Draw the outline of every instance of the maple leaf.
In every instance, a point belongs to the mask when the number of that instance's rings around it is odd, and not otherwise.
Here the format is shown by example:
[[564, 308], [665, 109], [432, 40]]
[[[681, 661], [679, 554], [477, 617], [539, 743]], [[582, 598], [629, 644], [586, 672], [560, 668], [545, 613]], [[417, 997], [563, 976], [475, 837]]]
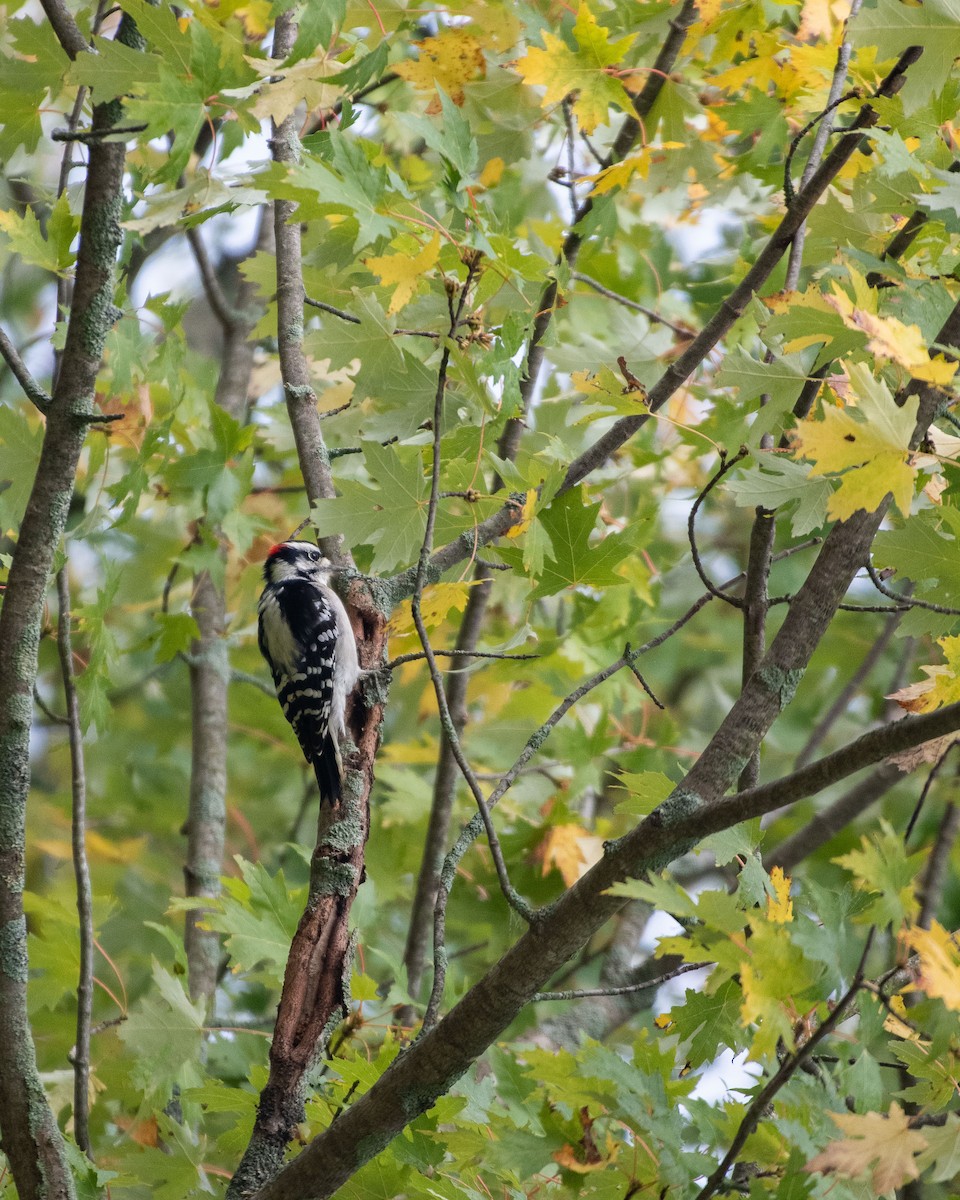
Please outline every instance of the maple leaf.
[[568, 887], [573, 885], [602, 854], [602, 841], [574, 822], [551, 827], [536, 852], [536, 858], [542, 862], [542, 874], [547, 875], [555, 866]]
[[565, 588], [579, 586], [608, 587], [625, 581], [613, 570], [632, 548], [627, 534], [609, 534], [596, 544], [590, 544], [601, 504], [585, 505], [576, 490], [571, 490], [553, 501], [540, 515], [540, 524], [549, 536], [550, 546], [549, 558], [545, 563], [536, 589], [532, 594], [534, 598], [555, 594]]
[[910, 463], [908, 445], [916, 423], [919, 399], [911, 396], [901, 408], [896, 405], [885, 383], [874, 378], [866, 364], [850, 364], [847, 369], [851, 396], [856, 399], [856, 406], [824, 407], [822, 422], [810, 419], [799, 422], [791, 437], [798, 456], [814, 461], [810, 476], [839, 474], [840, 485], [828, 502], [828, 516], [844, 521], [858, 510], [875, 511], [889, 492], [902, 513], [909, 516], [916, 470]]
[[[425, 625], [428, 629], [438, 627], [445, 619], [452, 608], [461, 613], [466, 605], [470, 589], [477, 581], [469, 581], [436, 583], [425, 588], [421, 600], [421, 614]], [[396, 608], [388, 623], [387, 630], [392, 637], [413, 634], [416, 630], [413, 620], [410, 601], [406, 600]]]
[[941, 706], [960, 700], [960, 636], [937, 639], [947, 661], [945, 665], [925, 665], [920, 667], [929, 678], [906, 686], [888, 697], [907, 711], [917, 713], [929, 712]]
[[465, 100], [464, 84], [485, 73], [485, 62], [481, 40], [475, 33], [463, 28], [443, 31], [435, 37], [413, 43], [419, 52], [419, 60], [401, 62], [394, 65], [394, 72], [412, 84], [417, 90], [436, 93], [427, 106], [427, 113], [434, 114], [441, 112], [440, 91], [444, 92], [459, 107]]
[[326, 81], [327, 77], [335, 75], [340, 69], [340, 64], [323, 53], [302, 59], [291, 66], [279, 66], [271, 60], [245, 56], [245, 61], [262, 77], [260, 81], [245, 88], [230, 89], [229, 94], [240, 98], [258, 92], [252, 111], [260, 119], [271, 119], [278, 125], [297, 108], [301, 101], [305, 101], [308, 110], [332, 107], [344, 92], [341, 85]]
[[928, 1141], [921, 1132], [911, 1129], [907, 1116], [894, 1101], [886, 1115], [878, 1113], [852, 1114], [830, 1113], [831, 1118], [847, 1136], [830, 1144], [804, 1167], [807, 1172], [835, 1173], [848, 1178], [857, 1177], [872, 1169], [870, 1181], [878, 1196], [894, 1190], [908, 1180], [918, 1178], [919, 1170], [914, 1156], [928, 1147]]
[[929, 929], [915, 928], [909, 934], [910, 945], [918, 952], [920, 959], [920, 971], [919, 986], [931, 997], [940, 998], [948, 1009], [960, 1012], [960, 948], [954, 935], [934, 920]]
[[606, 68], [620, 62], [636, 37], [629, 35], [614, 42], [608, 41], [608, 29], [599, 25], [585, 2], [581, 3], [573, 30], [578, 49], [572, 50], [563, 39], [547, 31], [542, 32], [545, 49], [532, 47], [516, 63], [517, 68], [526, 83], [544, 87], [546, 91], [541, 102], [544, 108], [552, 106], [574, 93], [573, 110], [584, 132], [592, 133], [598, 125], [608, 123], [610, 105], [632, 112], [632, 101], [620, 80], [606, 72]]
[[643, 147], [637, 154], [631, 155], [593, 175], [581, 177], [580, 182], [592, 182], [594, 193], [600, 195], [608, 193], [616, 187], [625, 188], [635, 174], [646, 181], [651, 166], [664, 161], [665, 152], [670, 150], [684, 148], [685, 143], [676, 141], [666, 141], [654, 146]]
[[797, 36], [799, 40], [804, 41], [830, 37], [837, 21], [832, 14], [832, 0], [804, 0]]
[[363, 260], [365, 265], [387, 286], [396, 285], [387, 310], [388, 316], [396, 313], [410, 301], [424, 276], [436, 263], [441, 246], [439, 233], [435, 233], [429, 243], [417, 254], [398, 253], [380, 256], [373, 256]]
[[919, 1034], [907, 1023], [908, 1017], [906, 1006], [903, 997], [899, 995], [895, 995], [890, 998], [889, 1006], [890, 1010], [884, 1021], [883, 1030], [902, 1040], [912, 1041], [920, 1044], [922, 1040]]

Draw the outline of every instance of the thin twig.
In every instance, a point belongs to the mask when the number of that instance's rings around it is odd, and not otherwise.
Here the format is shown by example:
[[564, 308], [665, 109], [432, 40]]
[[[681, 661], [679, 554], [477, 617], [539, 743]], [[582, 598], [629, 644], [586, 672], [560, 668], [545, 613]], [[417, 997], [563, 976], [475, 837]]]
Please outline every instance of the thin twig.
[[902, 617], [901, 611], [893, 611], [889, 616], [879, 636], [872, 642], [868, 651], [856, 671], [838, 695], [824, 716], [815, 727], [795, 760], [795, 767], [801, 767], [810, 761], [831, 730], [835, 722], [848, 710], [850, 703], [886, 650]]
[[715, 586], [704, 571], [697, 544], [695, 526], [696, 515], [702, 503], [713, 488], [738, 463], [750, 454], [745, 448], [741, 448], [734, 457], [722, 460], [719, 468], [697, 497], [689, 513], [687, 526], [688, 536], [693, 562], [700, 580], [712, 595], [739, 609], [744, 609], [744, 600], [730, 596]]
[[86, 780], [81, 722], [73, 665], [70, 624], [71, 619], [68, 564], [57, 572], [58, 610], [57, 638], [69, 730], [72, 784], [72, 851], [78, 913], [80, 958], [77, 991], [76, 1039], [72, 1059], [74, 1071], [74, 1134], [77, 1145], [90, 1156], [89, 1113], [91, 1017], [92, 1012], [94, 940], [92, 894], [90, 874], [86, 851]]
[[0, 354], [17, 380], [26, 395], [41, 413], [45, 414], [51, 403], [51, 397], [36, 381], [27, 368], [16, 348], [3, 329], [0, 327]]
[[891, 589], [887, 588], [873, 564], [869, 561], [866, 565], [866, 569], [871, 581], [876, 589], [883, 595], [894, 601], [905, 610], [909, 608], [918, 608], [946, 615], [960, 616], [960, 609], [941, 605], [904, 594], [896, 593]]
[[186, 235], [199, 271], [205, 294], [211, 310], [224, 331], [228, 333], [235, 327], [242, 318], [227, 299], [211, 262], [199, 230], [195, 227], [187, 227]]
[[[791, 140], [785, 160], [784, 167], [784, 193], [785, 201], [788, 207], [792, 204], [796, 194], [792, 181], [791, 173], [793, 158], [803, 138], [827, 116], [842, 103], [849, 100], [861, 98], [862, 94], [861, 89], [853, 89], [829, 102], [825, 108], [801, 128]], [[827, 129], [827, 137], [832, 130], [828, 124]]]
[[70, 724], [69, 717], [58, 714], [51, 709], [43, 699], [35, 684], [33, 693], [34, 701], [43, 713], [47, 716], [49, 720], [55, 724], [66, 726]]
[[[539, 659], [540, 655], [535, 653], [525, 654], [515, 654], [503, 652], [486, 652], [474, 650], [441, 650], [433, 649], [435, 657], [461, 658], [474, 658], [515, 661], [527, 661]], [[408, 662], [424, 660], [427, 656], [423, 651], [402, 654], [386, 663], [383, 669], [390, 671]]]
[[[362, 324], [361, 319], [346, 311], [326, 302], [318, 300], [305, 294], [304, 303], [319, 310], [330, 314], [346, 322], [357, 325]], [[392, 331], [394, 336], [409, 336], [422, 337], [438, 341], [442, 335], [434, 331], [403, 328], [397, 328]]]
[[675, 969], [653, 979], [641, 981], [635, 984], [614, 987], [535, 993], [530, 1002], [561, 1001], [627, 995], [659, 987], [673, 979], [688, 973], [712, 966], [713, 962], [699, 962], [697, 963], [685, 963]]
[[939, 906], [954, 844], [960, 831], [960, 806], [950, 801], [944, 810], [933, 846], [923, 872], [918, 890], [920, 912], [917, 921], [919, 927], [925, 929], [930, 927]]
[[960, 740], [954, 739], [946, 748], [932, 766], [920, 794], [903, 835], [904, 846], [906, 846], [918, 821], [930, 790], [951, 751], [960, 745]]
[[581, 272], [573, 271], [570, 278], [585, 284], [600, 294], [622, 305], [647, 317], [651, 322], [662, 325], [670, 329], [686, 341], [695, 337], [696, 331], [672, 321], [653, 310], [607, 287], [592, 277]]
[[442, 725], [460, 770], [473, 795], [482, 818], [501, 889], [509, 905], [528, 922], [533, 918], [533, 909], [513, 888], [487, 802], [463, 752], [455, 725], [451, 717], [441, 677], [421, 612], [421, 601], [426, 578], [426, 567], [431, 553], [440, 493], [441, 441], [443, 411], [452, 338], [463, 311], [478, 260], [474, 259], [469, 263], [466, 279], [461, 289], [455, 312], [450, 301], [450, 336], [445, 343], [439, 368], [433, 418], [433, 455], [431, 473], [431, 486], [425, 531], [419, 557], [417, 581], [411, 601], [412, 616], [423, 648], [436, 695]]

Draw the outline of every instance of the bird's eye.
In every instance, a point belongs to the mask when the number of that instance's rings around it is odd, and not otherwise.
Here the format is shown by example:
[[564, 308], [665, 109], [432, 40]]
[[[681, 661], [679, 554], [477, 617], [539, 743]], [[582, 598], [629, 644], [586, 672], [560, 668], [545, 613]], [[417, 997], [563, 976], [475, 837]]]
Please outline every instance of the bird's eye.
[[311, 560], [315, 562], [319, 562], [321, 558], [321, 554], [317, 551], [313, 551], [310, 555]]

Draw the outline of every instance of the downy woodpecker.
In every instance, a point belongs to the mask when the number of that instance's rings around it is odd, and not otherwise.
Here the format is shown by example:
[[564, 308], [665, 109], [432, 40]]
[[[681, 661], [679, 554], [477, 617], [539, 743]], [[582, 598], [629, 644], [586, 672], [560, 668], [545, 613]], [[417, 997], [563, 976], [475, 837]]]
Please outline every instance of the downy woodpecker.
[[360, 675], [356, 642], [344, 605], [329, 585], [333, 565], [315, 546], [307, 542], [291, 541], [272, 546], [264, 564], [265, 587], [258, 603], [259, 647], [270, 668], [280, 704], [299, 741], [306, 760], [313, 765], [323, 802], [338, 802], [342, 793], [342, 767], [338, 739], [345, 731], [345, 705]]

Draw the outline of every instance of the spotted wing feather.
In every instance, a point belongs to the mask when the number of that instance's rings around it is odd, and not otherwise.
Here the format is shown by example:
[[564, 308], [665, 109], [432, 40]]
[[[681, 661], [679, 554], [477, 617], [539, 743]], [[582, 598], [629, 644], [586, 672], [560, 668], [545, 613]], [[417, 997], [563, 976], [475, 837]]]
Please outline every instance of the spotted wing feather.
[[[321, 794], [321, 802], [338, 800], [341, 794], [342, 770], [337, 742], [330, 729], [334, 694], [333, 679], [337, 650], [336, 616], [319, 587], [306, 580], [292, 579], [279, 583], [269, 604], [261, 608], [259, 642], [272, 673], [280, 704], [297, 737], [305, 757], [314, 767]], [[290, 632], [289, 645], [265, 637], [265, 627], [272, 622]], [[275, 650], [280, 646], [282, 657], [278, 660], [268, 648], [272, 641]]]

